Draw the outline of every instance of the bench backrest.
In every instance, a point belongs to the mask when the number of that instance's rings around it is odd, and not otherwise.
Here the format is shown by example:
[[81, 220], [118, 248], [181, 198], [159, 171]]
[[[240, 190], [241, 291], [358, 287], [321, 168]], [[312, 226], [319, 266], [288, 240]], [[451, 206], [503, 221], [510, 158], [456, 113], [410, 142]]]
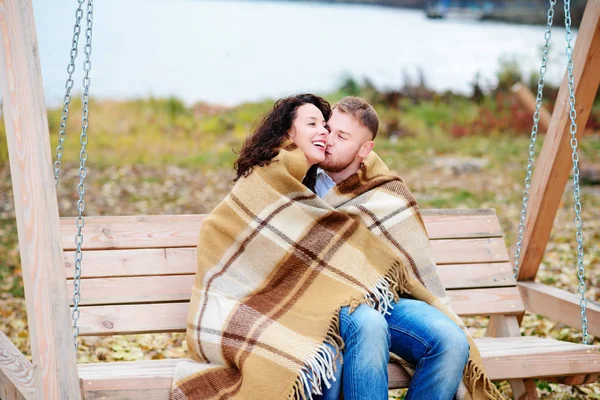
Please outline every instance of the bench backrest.
[[[173, 216], [127, 216], [85, 217], [80, 310], [80, 335], [105, 335], [185, 331], [189, 299], [196, 269], [196, 248], [199, 228], [205, 215], [177, 215]], [[448, 292], [453, 309], [461, 316], [515, 315], [524, 312], [524, 307], [512, 273], [512, 268], [498, 219], [493, 209], [469, 210], [422, 210], [440, 276]], [[69, 299], [72, 299], [73, 281], [75, 218], [61, 218], [61, 232], [65, 261]]]

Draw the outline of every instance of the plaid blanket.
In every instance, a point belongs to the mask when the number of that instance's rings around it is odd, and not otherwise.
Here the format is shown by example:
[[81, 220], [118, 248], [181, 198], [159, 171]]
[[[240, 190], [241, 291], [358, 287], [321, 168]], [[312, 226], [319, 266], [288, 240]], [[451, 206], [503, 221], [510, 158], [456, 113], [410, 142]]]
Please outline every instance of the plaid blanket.
[[[339, 309], [344, 306], [356, 307], [363, 302], [383, 313], [403, 294], [428, 302], [462, 325], [448, 307], [421, 283], [427, 281], [419, 271], [425, 257], [418, 254], [429, 246], [427, 241], [419, 241], [407, 250], [401, 243], [395, 251], [381, 237], [386, 227], [405, 219], [404, 226], [417, 227], [426, 235], [416, 204], [409, 207], [411, 196], [393, 186], [403, 184], [389, 174], [370, 174], [368, 161], [354, 181], [348, 180], [324, 200], [317, 197], [301, 183], [306, 171], [306, 158], [295, 145], [288, 143], [272, 163], [239, 180], [230, 193], [203, 222], [198, 245], [198, 268], [188, 316], [187, 342], [189, 354], [194, 361], [180, 361], [174, 375], [171, 399], [308, 399], [332, 380], [336, 359], [344, 345], [339, 333]], [[503, 398], [484, 374], [482, 362], [472, 339], [468, 336], [472, 351], [464, 373], [465, 397], [498, 399]], [[403, 201], [402, 212], [391, 215], [377, 209], [378, 202], [385, 203], [392, 198]], [[357, 187], [370, 185], [378, 194]], [[354, 201], [366, 194], [363, 206]]]

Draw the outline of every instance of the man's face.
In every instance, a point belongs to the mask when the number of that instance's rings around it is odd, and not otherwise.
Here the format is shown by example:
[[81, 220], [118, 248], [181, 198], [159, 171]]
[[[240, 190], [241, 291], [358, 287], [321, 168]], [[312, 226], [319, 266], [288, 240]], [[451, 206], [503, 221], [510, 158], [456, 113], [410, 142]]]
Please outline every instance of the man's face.
[[357, 170], [362, 160], [370, 151], [373, 145], [371, 132], [365, 127], [353, 116], [337, 109], [334, 109], [330, 118], [327, 123], [330, 130], [327, 147], [325, 153], [325, 160], [320, 163], [320, 167], [326, 171], [335, 173], [344, 171], [347, 167], [354, 166]]

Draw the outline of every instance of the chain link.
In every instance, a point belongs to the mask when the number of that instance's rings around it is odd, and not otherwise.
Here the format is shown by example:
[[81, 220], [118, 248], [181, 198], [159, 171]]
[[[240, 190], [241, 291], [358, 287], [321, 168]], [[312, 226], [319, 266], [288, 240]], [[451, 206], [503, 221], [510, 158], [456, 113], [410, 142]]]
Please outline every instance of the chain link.
[[73, 326], [73, 339], [76, 350], [78, 349], [78, 344], [77, 339], [79, 332], [78, 321], [80, 317], [80, 311], [78, 307], [80, 300], [80, 287], [82, 252], [81, 247], [83, 243], [82, 229], [84, 226], [83, 212], [85, 208], [84, 194], [85, 190], [84, 183], [87, 172], [85, 164], [87, 160], [87, 152], [86, 148], [88, 140], [87, 131], [89, 124], [89, 94], [90, 80], [89, 73], [91, 69], [92, 37], [93, 15], [93, 0], [87, 0], [86, 37], [86, 42], [84, 50], [85, 56], [83, 67], [84, 72], [82, 102], [82, 129], [80, 137], [81, 150], [80, 152], [79, 183], [77, 187], [77, 192], [79, 195], [79, 199], [77, 203], [78, 214], [76, 221], [77, 233], [75, 237], [76, 248], [75, 257], [73, 308], [72, 312]]
[[566, 47], [569, 99], [570, 111], [569, 111], [572, 155], [573, 167], [573, 186], [575, 217], [574, 223], [576, 228], [577, 254], [577, 261], [579, 282], [578, 289], [580, 296], [581, 319], [583, 336], [583, 343], [588, 344], [589, 337], [587, 324], [588, 325], [586, 308], [587, 302], [585, 297], [586, 285], [585, 280], [584, 257], [582, 226], [581, 212], [582, 208], [580, 200], [579, 173], [579, 168], [578, 141], [576, 137], [577, 129], [576, 119], [577, 115], [575, 107], [576, 102], [574, 85], [573, 62], [572, 56], [573, 50], [571, 43], [573, 36], [571, 29], [571, 19], [570, 0], [564, 0], [564, 6], [567, 49]]
[[542, 55], [542, 64], [539, 71], [540, 75], [538, 82], [538, 87], [536, 101], [536, 107], [533, 118], [533, 124], [531, 134], [531, 141], [529, 147], [529, 153], [526, 177], [525, 180], [525, 188], [523, 194], [522, 204], [516, 249], [514, 260], [513, 274], [516, 279], [517, 277], [520, 265], [520, 261], [527, 208], [527, 204], [529, 199], [529, 193], [533, 168], [536, 142], [540, 117], [540, 110], [542, 106], [543, 90], [545, 83], [545, 75], [547, 67], [547, 60], [550, 44], [552, 23], [553, 23], [555, 0], [549, 0], [549, 8], [547, 14], [547, 26], [544, 36], [545, 42]]
[[56, 160], [54, 163], [54, 168], [55, 186], [58, 186], [59, 182], [59, 176], [62, 162], [63, 147], [66, 136], [66, 129], [69, 112], [69, 108], [71, 100], [71, 89], [73, 88], [74, 82], [72, 78], [75, 70], [75, 63], [78, 53], [78, 44], [81, 28], [81, 20], [83, 16], [83, 4], [85, 0], [78, 0], [79, 5], [74, 16], [76, 17], [73, 33], [72, 44], [70, 52], [70, 61], [67, 67], [68, 76], [65, 85], [66, 91], [63, 102], [63, 107], [58, 143], [56, 150]]

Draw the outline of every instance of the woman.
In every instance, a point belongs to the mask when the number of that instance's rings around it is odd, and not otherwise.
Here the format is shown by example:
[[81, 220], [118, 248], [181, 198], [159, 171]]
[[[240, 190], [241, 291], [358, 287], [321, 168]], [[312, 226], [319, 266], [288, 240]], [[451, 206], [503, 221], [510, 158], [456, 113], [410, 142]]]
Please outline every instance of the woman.
[[[235, 166], [237, 173], [236, 182], [230, 193], [202, 223], [198, 247], [198, 267], [188, 315], [187, 344], [191, 361], [179, 362], [174, 375], [171, 399], [310, 399], [332, 381], [343, 343], [339, 334], [339, 314], [342, 307], [349, 306], [352, 310], [365, 303], [382, 313], [405, 292], [432, 305], [437, 299], [408, 274], [406, 267], [393, 252], [360, 222], [320, 199], [301, 182], [310, 167], [323, 160], [327, 137], [325, 123], [330, 115], [329, 103], [314, 95], [297, 95], [278, 101], [243, 147]], [[496, 398], [493, 385], [483, 374], [481, 361], [474, 353], [464, 374], [468, 389], [475, 398]]]
[[[228, 200], [239, 201], [235, 194], [238, 188], [243, 193], [248, 188], [254, 192], [251, 197], [261, 198], [265, 193], [264, 186], [255, 184], [252, 180], [256, 180], [259, 172], [274, 169], [276, 163], [286, 162], [286, 176], [278, 176], [276, 172], [271, 179], [276, 183], [284, 180], [297, 185], [296, 191], [305, 192], [305, 197], [317, 198], [301, 182], [309, 168], [324, 160], [328, 132], [325, 124], [331, 113], [330, 104], [322, 98], [311, 94], [301, 94], [278, 100], [251, 135], [246, 140], [234, 165], [236, 175], [232, 192], [203, 223], [199, 248], [199, 265], [212, 265], [218, 262], [209, 258], [216, 253], [210, 245], [205, 249], [203, 245], [208, 241], [201, 238], [208, 235], [213, 239], [221, 234], [220, 240], [229, 233], [223, 233], [222, 225], [212, 231], [213, 220], [229, 218], [218, 214]], [[206, 293], [211, 287], [210, 279], [206, 280], [206, 271], [199, 267], [193, 292], [188, 323], [187, 343], [190, 356], [203, 364], [180, 365], [175, 374], [171, 399], [221, 398], [221, 394], [216, 394], [205, 386], [202, 373], [214, 364], [226, 365], [229, 360], [216, 353], [220, 350], [209, 346], [229, 345], [227, 332], [219, 332], [220, 343], [211, 343], [212, 336], [202, 337], [203, 328], [200, 321], [206, 320], [209, 325], [212, 318], [202, 318], [205, 314], [214, 313], [210, 303], [212, 295]], [[268, 397], [263, 397], [256, 395], [240, 395], [248, 398], [278, 398], [276, 392], [271, 389]], [[295, 154], [283, 160], [278, 156], [282, 150]], [[248, 284], [242, 278], [230, 285], [243, 287]], [[178, 375], [187, 377], [178, 383]], [[242, 373], [229, 372], [239, 378]], [[221, 326], [216, 325], [213, 330], [221, 330]], [[208, 303], [203, 308], [202, 300]], [[223, 298], [216, 301], [223, 303]], [[220, 315], [215, 320], [220, 321]]]
[[282, 99], [276, 102], [272, 110], [263, 120], [257, 129], [245, 142], [238, 159], [233, 166], [237, 173], [236, 181], [249, 175], [256, 166], [266, 166], [276, 157], [284, 141], [290, 139], [300, 148], [306, 157], [308, 170], [311, 166], [322, 162], [325, 158], [325, 151], [327, 136], [326, 122], [331, 114], [331, 106], [326, 100], [311, 94], [303, 94]]

